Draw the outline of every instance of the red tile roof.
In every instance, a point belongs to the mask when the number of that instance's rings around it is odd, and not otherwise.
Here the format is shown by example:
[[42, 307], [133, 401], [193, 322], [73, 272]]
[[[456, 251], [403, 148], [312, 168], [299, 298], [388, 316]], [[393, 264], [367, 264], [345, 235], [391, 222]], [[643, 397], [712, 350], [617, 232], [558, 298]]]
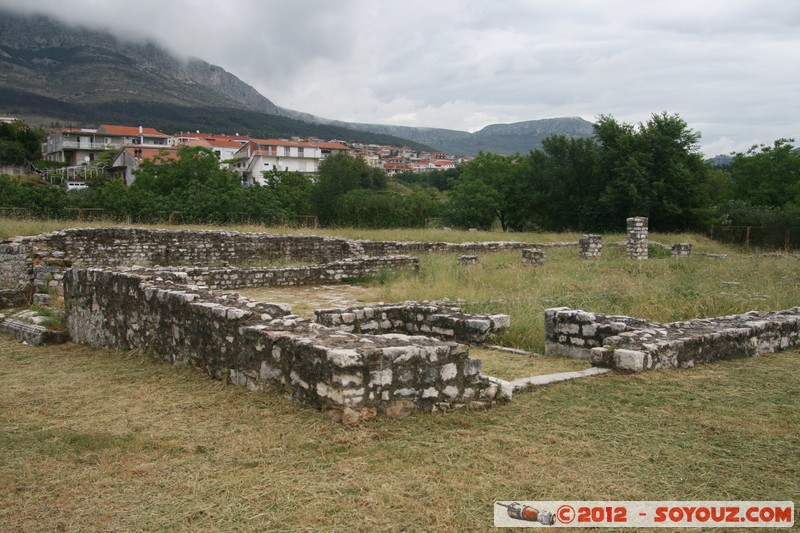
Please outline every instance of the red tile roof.
[[180, 144], [187, 146], [197, 146], [223, 148], [234, 148], [238, 150], [242, 147], [241, 143], [229, 139], [207, 138], [203, 138], [199, 139], [192, 139]]
[[349, 147], [341, 143], [333, 142], [328, 142], [322, 141], [324, 142], [313, 142], [312, 144], [322, 149], [341, 150], [349, 150]]
[[248, 141], [252, 139], [248, 136], [240, 135], [218, 134], [196, 132], [181, 132], [172, 136], [176, 138], [200, 139], [209, 140], [213, 139], [222, 140], [230, 140], [239, 141], [240, 146], [242, 141]]
[[101, 133], [105, 133], [113, 135], [128, 136], [132, 136], [145, 135], [151, 137], [155, 136], [160, 137], [167, 137], [169, 136], [152, 128], [142, 128], [140, 133], [140, 126], [127, 126], [105, 125], [101, 125], [96, 132]]
[[141, 162], [146, 159], [153, 159], [157, 157], [161, 159], [167, 159], [174, 160], [178, 159], [177, 148], [172, 147], [156, 148], [140, 148], [135, 145], [127, 145], [124, 149], [129, 155]]

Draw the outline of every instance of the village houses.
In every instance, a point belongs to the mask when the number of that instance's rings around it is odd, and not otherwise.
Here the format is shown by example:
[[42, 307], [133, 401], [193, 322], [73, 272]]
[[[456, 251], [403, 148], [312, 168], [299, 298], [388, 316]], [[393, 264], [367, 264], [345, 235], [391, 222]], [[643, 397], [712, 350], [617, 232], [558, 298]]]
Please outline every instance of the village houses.
[[113, 150], [112, 164], [103, 169], [115, 177], [123, 178], [127, 186], [134, 182], [136, 172], [144, 160], [166, 160], [176, 158], [178, 146], [194, 146], [206, 148], [216, 154], [222, 168], [228, 168], [239, 173], [243, 184], [265, 184], [264, 174], [276, 170], [312, 175], [317, 173], [320, 165], [327, 157], [340, 153], [347, 153], [363, 158], [369, 166], [383, 169], [389, 176], [404, 172], [421, 172], [454, 168], [461, 160], [436, 152], [418, 152], [406, 146], [396, 147], [379, 145], [349, 144], [342, 141], [326, 141], [319, 139], [259, 139], [241, 135], [216, 134], [196, 132], [185, 132], [169, 135], [150, 127], [108, 125], [104, 124], [96, 128], [64, 128], [51, 132], [42, 147], [43, 159], [67, 164], [67, 168], [58, 170], [65, 185], [69, 188], [81, 188], [86, 186], [81, 177], [88, 172], [98, 172], [98, 155]]

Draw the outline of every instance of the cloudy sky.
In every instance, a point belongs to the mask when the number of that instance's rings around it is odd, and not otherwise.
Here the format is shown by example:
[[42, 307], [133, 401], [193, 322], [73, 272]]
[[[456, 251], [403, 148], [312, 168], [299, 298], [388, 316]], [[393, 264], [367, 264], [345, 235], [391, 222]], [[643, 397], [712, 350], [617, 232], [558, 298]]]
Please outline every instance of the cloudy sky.
[[278, 105], [324, 117], [350, 121], [435, 127], [475, 131], [489, 124], [576, 115], [593, 121], [599, 114], [609, 114], [624, 122], [637, 123], [660, 111], [679, 114], [702, 136], [701, 147], [708, 156], [745, 149], [756, 143], [770, 143], [779, 137], [800, 137], [800, 3], [795, 0], [572, 0], [568, 2], [530, 0], [175, 0], [0, 0], [0, 5], [26, 11], [48, 12], [66, 21], [110, 30], [127, 39], [150, 39], [183, 56], [196, 56], [232, 72]]

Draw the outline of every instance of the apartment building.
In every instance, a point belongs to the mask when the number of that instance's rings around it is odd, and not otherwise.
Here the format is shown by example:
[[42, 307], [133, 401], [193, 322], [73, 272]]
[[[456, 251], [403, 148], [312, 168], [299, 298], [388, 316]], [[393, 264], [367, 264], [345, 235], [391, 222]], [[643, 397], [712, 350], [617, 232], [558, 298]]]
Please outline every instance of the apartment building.
[[167, 147], [169, 136], [152, 128], [129, 126], [102, 125], [96, 129], [84, 128], [64, 128], [49, 134], [46, 141], [42, 146], [42, 153], [45, 160], [67, 163], [71, 166], [90, 164], [95, 161], [97, 155], [108, 149], [121, 149], [127, 145], [137, 145], [145, 147]]

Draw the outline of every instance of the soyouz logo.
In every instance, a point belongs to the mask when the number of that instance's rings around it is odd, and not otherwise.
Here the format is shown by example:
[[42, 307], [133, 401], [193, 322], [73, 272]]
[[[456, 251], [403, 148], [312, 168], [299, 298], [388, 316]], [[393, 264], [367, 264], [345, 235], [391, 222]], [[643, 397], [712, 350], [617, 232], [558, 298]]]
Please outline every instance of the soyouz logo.
[[499, 527], [630, 527], [634, 528], [651, 527], [710, 527], [755, 527], [790, 528], [794, 526], [794, 503], [790, 501], [496, 501], [494, 507], [494, 526]]

